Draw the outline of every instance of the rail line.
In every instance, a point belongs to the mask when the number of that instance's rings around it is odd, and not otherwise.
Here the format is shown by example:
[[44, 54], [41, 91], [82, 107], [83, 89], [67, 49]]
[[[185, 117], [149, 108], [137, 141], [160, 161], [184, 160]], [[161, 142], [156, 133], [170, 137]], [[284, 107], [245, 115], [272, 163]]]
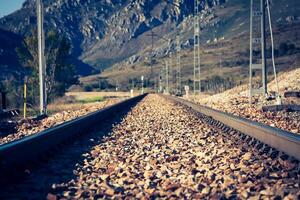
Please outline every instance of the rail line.
[[[264, 124], [256, 122], [227, 113], [203, 106], [194, 103], [183, 99], [171, 96], [167, 96], [163, 95], [163, 97], [170, 100], [184, 105], [188, 107], [197, 112], [201, 113], [210, 118], [208, 122], [218, 126], [223, 127], [227, 126], [251, 137], [261, 142], [287, 154], [299, 160], [300, 160], [300, 136], [274, 127], [268, 126]], [[250, 138], [250, 142], [252, 142]]]
[[101, 121], [112, 116], [125, 109], [132, 106], [142, 99], [143, 99], [145, 95], [140, 95], [108, 107], [102, 109], [93, 113], [78, 118], [38, 133], [0, 146], [0, 176], [6, 173], [15, 171], [17, 169], [25, 167], [24, 165], [33, 161], [37, 158], [41, 157], [52, 149], [57, 145], [61, 144], [70, 140], [75, 137], [88, 132], [101, 125]]
[[[106, 108], [71, 121], [50, 129], [41, 132], [41, 133], [34, 135], [0, 146], [0, 170], [11, 169], [11, 166], [19, 166], [41, 155], [45, 152], [50, 150], [54, 146], [59, 144], [75, 136], [79, 135], [83, 131], [88, 132], [93, 127], [103, 120], [124, 107], [127, 107], [136, 103], [140, 100], [144, 98], [145, 95], [141, 95]], [[167, 96], [163, 95], [164, 98], [184, 105], [208, 117], [208, 122], [221, 127], [232, 128], [257, 140], [269, 146], [285, 153], [299, 160], [300, 160], [300, 136], [285, 131], [243, 118], [202, 106], [186, 100], [172, 96]]]
[[[12, 169], [16, 166], [21, 166], [23, 164], [33, 160], [37, 157], [50, 150], [56, 145], [63, 143], [73, 137], [80, 135], [83, 131], [87, 132], [96, 125], [104, 119], [117, 112], [123, 109], [122, 107], [127, 107], [136, 103], [145, 97], [145, 95], [141, 95], [106, 108], [52, 128], [41, 132], [41, 133], [26, 137], [22, 139], [0, 146], [0, 168], [2, 172], [8, 169]], [[207, 122], [214, 125], [225, 129], [229, 131], [231, 128], [251, 137], [249, 142], [253, 142], [252, 139], [256, 139], [262, 143], [285, 153], [299, 160], [300, 160], [300, 136], [272, 127], [256, 122], [219, 111], [203, 106], [194, 103], [178, 97], [162, 95], [166, 99], [179, 103], [188, 107], [195, 111], [207, 116]]]
[[[211, 198], [233, 198], [246, 199], [252, 196], [269, 197], [293, 195], [298, 195], [300, 175], [299, 161], [274, 150], [239, 131], [222, 123], [216, 119], [211, 114], [197, 111], [198, 104], [191, 107], [190, 103], [174, 97], [151, 94], [134, 98], [73, 121], [47, 131], [54, 132], [52, 137], [34, 135], [26, 141], [22, 140], [5, 145], [0, 148], [1, 170], [5, 168], [14, 168], [20, 164], [24, 166], [35, 158], [37, 166], [30, 164], [23, 180], [16, 177], [16, 182], [5, 182], [1, 188], [0, 199], [21, 199], [31, 191], [30, 197], [34, 199], [46, 198], [53, 199], [121, 198], [164, 198], [168, 199], [173, 197], [194, 199]], [[85, 134], [79, 139], [75, 136]], [[61, 142], [72, 140], [67, 144]], [[57, 138], [65, 138], [59, 142]], [[45, 158], [39, 160], [40, 155]]]

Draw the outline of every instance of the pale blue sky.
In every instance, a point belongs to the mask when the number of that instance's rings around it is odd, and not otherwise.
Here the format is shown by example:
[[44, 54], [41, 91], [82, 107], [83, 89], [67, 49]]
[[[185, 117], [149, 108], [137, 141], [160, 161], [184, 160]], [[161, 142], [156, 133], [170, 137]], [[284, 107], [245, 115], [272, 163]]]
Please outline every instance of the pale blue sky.
[[0, 0], [0, 18], [11, 13], [20, 8], [21, 8], [22, 5], [25, 0]]

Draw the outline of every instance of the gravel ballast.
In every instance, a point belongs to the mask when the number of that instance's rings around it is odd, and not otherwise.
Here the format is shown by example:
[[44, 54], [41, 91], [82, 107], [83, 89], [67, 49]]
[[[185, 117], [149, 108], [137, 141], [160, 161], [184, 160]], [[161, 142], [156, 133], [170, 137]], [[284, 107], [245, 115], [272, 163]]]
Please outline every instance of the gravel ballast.
[[102, 139], [95, 133], [88, 139], [80, 141], [74, 144], [49, 163], [44, 168], [30, 174], [25, 182], [6, 190], [2, 197], [15, 196], [10, 191], [17, 189], [21, 198], [27, 191], [29, 195], [45, 195], [49, 199], [95, 199], [99, 198], [110, 199], [149, 199], [153, 198], [174, 199], [178, 198], [199, 199], [222, 199], [231, 198], [248, 199], [267, 198], [286, 199], [296, 199], [300, 197], [299, 187], [300, 177], [298, 161], [291, 161], [282, 156], [272, 158], [268, 155], [247, 144], [237, 136], [229, 135], [216, 128], [206, 124], [203, 120], [180, 105], [175, 104], [157, 95], [149, 95], [143, 100], [126, 115], [123, 120], [111, 129], [102, 131], [109, 132], [109, 135]]

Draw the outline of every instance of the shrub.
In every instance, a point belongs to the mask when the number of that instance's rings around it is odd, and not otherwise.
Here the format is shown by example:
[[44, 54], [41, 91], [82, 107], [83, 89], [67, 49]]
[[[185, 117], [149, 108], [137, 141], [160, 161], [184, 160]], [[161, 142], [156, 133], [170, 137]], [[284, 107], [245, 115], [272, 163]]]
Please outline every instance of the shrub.
[[93, 87], [90, 85], [85, 85], [84, 88], [85, 93], [86, 92], [90, 92], [93, 91]]

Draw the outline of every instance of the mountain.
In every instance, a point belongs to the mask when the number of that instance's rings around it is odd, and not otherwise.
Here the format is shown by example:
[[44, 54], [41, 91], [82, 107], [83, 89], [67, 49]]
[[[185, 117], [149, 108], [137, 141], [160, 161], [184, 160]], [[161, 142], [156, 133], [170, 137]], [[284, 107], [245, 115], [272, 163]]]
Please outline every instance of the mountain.
[[[46, 31], [54, 29], [68, 37], [72, 43], [72, 53], [76, 61], [77, 68], [80, 74], [85, 75], [91, 74], [98, 70], [103, 71], [117, 70], [121, 67], [133, 69], [133, 71], [143, 71], [147, 66], [149, 70], [149, 58], [151, 54], [160, 64], [169, 52], [174, 51], [175, 36], [180, 30], [183, 50], [189, 57], [193, 42], [193, 0], [65, 0], [43, 0], [45, 13], [45, 27]], [[247, 55], [249, 28], [249, 1], [241, 0], [201, 0], [200, 10], [201, 14], [201, 43], [213, 53], [222, 45], [228, 48], [221, 53], [228, 54], [226, 64], [231, 67], [240, 66], [237, 59], [241, 57], [243, 64], [247, 63]], [[281, 38], [282, 42], [286, 35], [291, 35], [290, 39], [298, 46], [299, 39], [295, 39], [298, 32], [298, 28], [292, 36], [290, 30], [299, 25], [300, 2], [296, 0], [272, 0], [272, 16], [274, 25], [275, 35]], [[21, 38], [29, 33], [32, 28], [36, 26], [35, 0], [26, 0], [21, 9], [0, 19], [0, 28], [10, 33], [12, 40], [16, 36]], [[193, 61], [189, 61], [186, 70], [190, 70]], [[153, 43], [154, 48], [152, 53], [152, 42], [151, 33], [155, 35]], [[211, 61], [206, 67], [213, 67], [215, 61]], [[282, 35], [279, 30], [287, 30]]]
[[[225, 2], [216, 2], [205, 7], [201, 11], [201, 35], [200, 39], [201, 43], [201, 65], [203, 86], [205, 91], [214, 92], [245, 83], [248, 81], [249, 69], [249, 51], [250, 1], [240, 0], [229, 0]], [[172, 30], [165, 34], [159, 34], [158, 27], [152, 30], [159, 36], [155, 37], [153, 52], [150, 45], [132, 56], [106, 70], [100, 75], [92, 76], [80, 79], [83, 85], [89, 85], [97, 88], [97, 81], [104, 78], [110, 80], [110, 84], [117, 84], [125, 89], [129, 89], [134, 82], [137, 88], [141, 85], [140, 77], [142, 75], [151, 80], [150, 85], [157, 84], [158, 75], [164, 68], [166, 60], [170, 63], [169, 69], [171, 69], [170, 75], [171, 87], [175, 86], [175, 70], [177, 66], [176, 61], [176, 34], [180, 34], [182, 51], [181, 52], [182, 81], [183, 85], [189, 85], [193, 88], [193, 23], [194, 17], [190, 14], [186, 14], [184, 20], [178, 22]], [[290, 70], [300, 66], [300, 1], [294, 0], [271, 0], [271, 14], [275, 46], [275, 57], [276, 68], [278, 72]], [[271, 60], [270, 39], [270, 32], [268, 29], [267, 34], [267, 46], [268, 68], [269, 80], [273, 79], [273, 72]], [[256, 19], [255, 35], [258, 36], [259, 24]], [[151, 76], [150, 64], [151, 62], [154, 70], [154, 77]], [[256, 8], [259, 7], [259, 1], [256, 1]], [[260, 52], [256, 48], [255, 53]], [[170, 59], [170, 53], [173, 53]]]
[[[147, 36], [150, 29], [155, 29], [156, 34], [164, 35], [172, 30], [174, 26], [182, 21], [184, 15], [188, 15], [192, 14], [193, 8], [193, 0], [186, 0], [181, 3], [177, 0], [171, 2], [159, 0], [101, 0], [44, 0], [45, 20], [45, 27], [46, 31], [54, 29], [61, 33], [66, 35], [72, 42], [73, 50], [73, 55], [86, 64], [98, 69], [104, 69], [115, 63], [123, 60], [135, 54], [151, 44], [151, 38]], [[28, 34], [32, 28], [36, 26], [35, 0], [26, 0], [21, 9], [7, 16], [0, 19], [0, 28], [10, 31], [21, 36]], [[208, 0], [206, 5], [211, 6], [221, 4], [225, 0]], [[204, 10], [205, 3], [201, 5]], [[179, 7], [172, 5], [177, 3]]]

